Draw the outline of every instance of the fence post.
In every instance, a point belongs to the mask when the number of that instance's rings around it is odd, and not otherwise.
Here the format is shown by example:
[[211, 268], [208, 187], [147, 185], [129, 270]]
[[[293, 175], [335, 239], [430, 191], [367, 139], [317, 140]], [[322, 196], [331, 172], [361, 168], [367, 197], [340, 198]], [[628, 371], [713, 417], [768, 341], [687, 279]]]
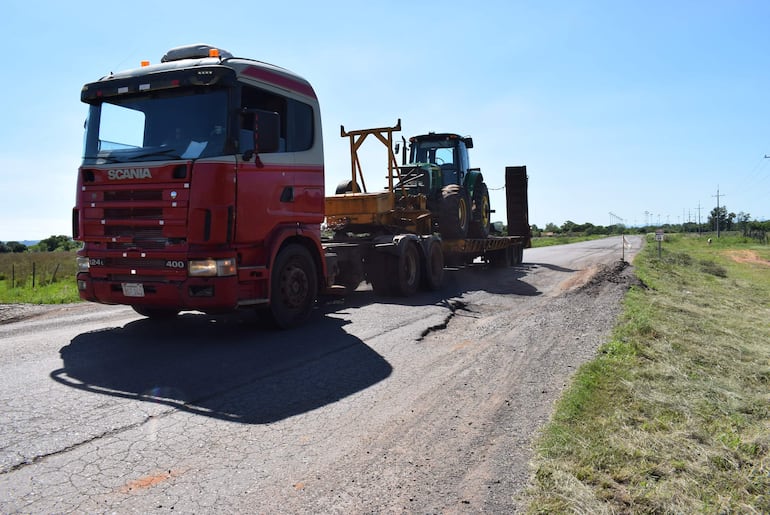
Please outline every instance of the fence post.
[[51, 278], [50, 283], [51, 284], [55, 283], [55, 280], [56, 274], [60, 266], [60, 263], [57, 263], [57, 264]]
[[36, 276], [36, 264], [33, 260], [32, 267], [32, 286], [33, 290], [35, 288]]

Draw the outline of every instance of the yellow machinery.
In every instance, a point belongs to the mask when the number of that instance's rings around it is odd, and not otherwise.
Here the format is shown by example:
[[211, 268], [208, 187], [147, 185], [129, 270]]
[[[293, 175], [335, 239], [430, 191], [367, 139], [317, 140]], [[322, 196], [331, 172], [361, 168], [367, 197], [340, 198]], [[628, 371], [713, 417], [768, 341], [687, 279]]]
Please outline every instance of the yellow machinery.
[[[344, 231], [349, 228], [352, 232], [388, 231], [407, 232], [415, 234], [431, 234], [432, 230], [431, 214], [426, 207], [426, 196], [421, 194], [409, 194], [403, 186], [399, 187], [401, 176], [395, 155], [393, 141], [393, 133], [401, 130], [400, 118], [395, 126], [389, 127], [347, 131], [341, 125], [341, 137], [348, 137], [350, 141], [351, 167], [351, 180], [340, 187], [334, 196], [327, 196], [325, 200], [325, 211], [327, 224], [333, 231]], [[367, 192], [358, 153], [359, 149], [369, 135], [373, 136], [387, 148], [388, 154], [387, 177], [387, 191]]]

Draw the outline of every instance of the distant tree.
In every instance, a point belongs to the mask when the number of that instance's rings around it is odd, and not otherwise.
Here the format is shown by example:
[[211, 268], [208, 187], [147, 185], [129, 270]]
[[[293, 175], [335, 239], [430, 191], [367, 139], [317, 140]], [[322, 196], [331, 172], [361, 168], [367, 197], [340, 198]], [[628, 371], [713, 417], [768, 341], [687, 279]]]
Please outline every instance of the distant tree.
[[741, 230], [744, 236], [748, 236], [750, 228], [751, 215], [742, 211], [737, 214], [736, 224], [739, 230]]
[[577, 224], [576, 223], [569, 220], [567, 220], [562, 224], [561, 228], [561, 232], [565, 233], [569, 233], [574, 232], [577, 226]]
[[9, 251], [15, 253], [20, 253], [25, 252], [29, 249], [28, 248], [27, 246], [19, 242], [15, 241], [10, 241], [5, 244], [9, 249]]
[[587, 224], [591, 226], [586, 228], [585, 233], [587, 235], [603, 235], [612, 234], [617, 226], [611, 226], [607, 227], [601, 226], [595, 226]]
[[64, 235], [54, 235], [42, 240], [30, 248], [30, 250], [41, 252], [66, 251], [74, 250], [78, 248], [78, 244], [68, 236]]
[[561, 229], [553, 223], [548, 223], [545, 228], [545, 232], [554, 233], [560, 233]]
[[10, 248], [4, 243], [5, 242], [0, 241], [0, 253], [7, 253], [11, 252]]
[[717, 226], [720, 231], [729, 230], [733, 223], [733, 219], [737, 216], [733, 213], [728, 213], [726, 206], [721, 206], [718, 208], [714, 208], [709, 215], [708, 222], [709, 230], [717, 230]]

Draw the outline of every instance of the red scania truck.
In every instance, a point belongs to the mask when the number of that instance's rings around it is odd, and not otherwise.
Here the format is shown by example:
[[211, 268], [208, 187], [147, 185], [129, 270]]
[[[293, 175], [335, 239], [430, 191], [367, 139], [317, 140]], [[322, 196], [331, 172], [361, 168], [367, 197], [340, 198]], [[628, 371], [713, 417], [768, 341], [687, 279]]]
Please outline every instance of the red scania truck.
[[[99, 303], [131, 305], [138, 313], [153, 318], [170, 317], [185, 309], [214, 313], [249, 307], [266, 307], [278, 327], [289, 327], [304, 321], [320, 292], [329, 290], [353, 258], [364, 272], [382, 261], [372, 259], [372, 252], [398, 254], [405, 240], [427, 241], [427, 237], [396, 235], [374, 241], [325, 245], [320, 234], [325, 210], [322, 131], [318, 100], [310, 83], [288, 70], [255, 60], [235, 57], [223, 50], [207, 45], [190, 45], [169, 50], [159, 63], [112, 74], [83, 86], [80, 99], [89, 106], [85, 130], [83, 162], [78, 171], [76, 204], [73, 210], [73, 237], [84, 244], [78, 255], [77, 285], [82, 299]], [[524, 248], [529, 236], [511, 240], [510, 248]], [[416, 281], [415, 270], [397, 270]], [[507, 250], [508, 261], [517, 253]]]

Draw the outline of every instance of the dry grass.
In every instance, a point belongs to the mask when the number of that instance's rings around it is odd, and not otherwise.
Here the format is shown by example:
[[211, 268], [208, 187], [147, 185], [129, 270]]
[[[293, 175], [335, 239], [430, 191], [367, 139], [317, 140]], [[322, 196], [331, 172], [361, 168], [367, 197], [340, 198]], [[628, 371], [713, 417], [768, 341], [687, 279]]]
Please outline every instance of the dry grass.
[[770, 271], [767, 266], [770, 250], [735, 239], [708, 246], [701, 239], [673, 237], [666, 242], [660, 260], [653, 244], [635, 259], [636, 273], [647, 287], [632, 289], [625, 300], [625, 313], [610, 342], [603, 347], [597, 359], [581, 368], [571, 389], [560, 402], [557, 413], [540, 438], [534, 485], [528, 494], [531, 512], [626, 513], [770, 513]]

